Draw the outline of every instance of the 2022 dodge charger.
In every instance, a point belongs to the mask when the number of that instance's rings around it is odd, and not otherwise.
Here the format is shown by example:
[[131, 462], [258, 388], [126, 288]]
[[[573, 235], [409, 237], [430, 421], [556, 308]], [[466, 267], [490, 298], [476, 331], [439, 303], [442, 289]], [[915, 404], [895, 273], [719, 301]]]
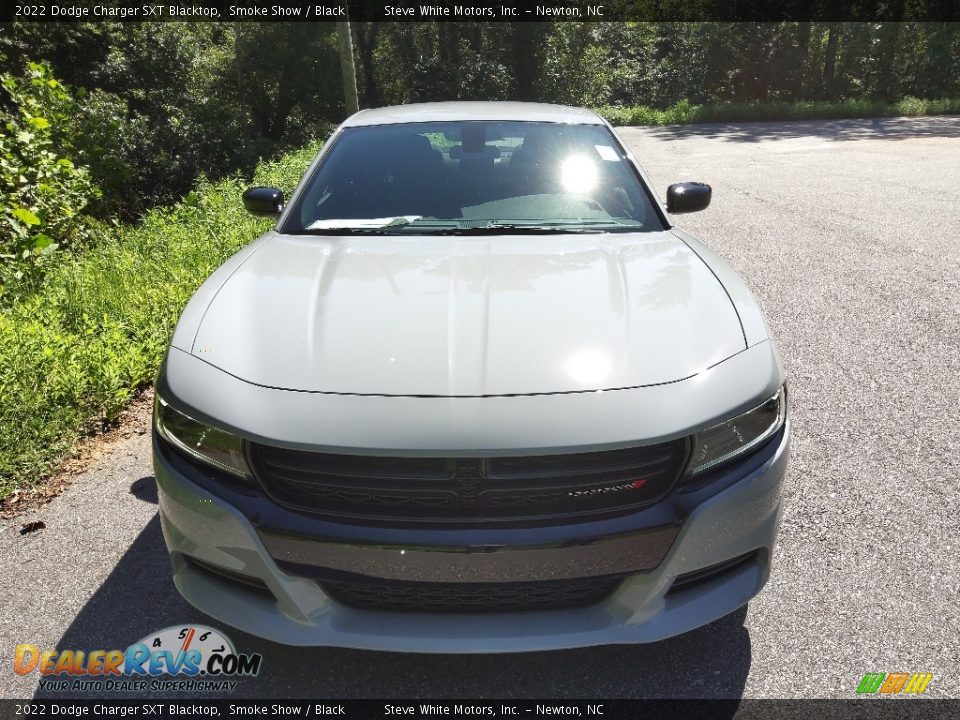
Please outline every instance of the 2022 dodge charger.
[[644, 173], [604, 120], [588, 110], [526, 103], [437, 103], [362, 111], [337, 128], [287, 203], [277, 188], [252, 188], [243, 195], [248, 211], [278, 217], [276, 227], [235, 254], [204, 283], [183, 312], [156, 384], [154, 459], [162, 524], [177, 588], [197, 608], [229, 625], [281, 643], [428, 652], [499, 652], [655, 641], [704, 625], [746, 604], [769, 578], [789, 442], [785, 374], [757, 304], [741, 279], [707, 247], [672, 225], [669, 215], [706, 208], [711, 188], [695, 182], [672, 185], [662, 206]]

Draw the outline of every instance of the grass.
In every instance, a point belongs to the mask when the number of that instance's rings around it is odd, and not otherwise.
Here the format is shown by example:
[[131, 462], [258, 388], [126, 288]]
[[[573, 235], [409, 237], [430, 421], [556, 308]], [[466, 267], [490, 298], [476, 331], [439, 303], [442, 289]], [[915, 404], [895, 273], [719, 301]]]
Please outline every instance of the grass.
[[[254, 218], [243, 211], [240, 196], [246, 184], [236, 177], [215, 183], [203, 183], [182, 202], [170, 208], [152, 211], [137, 225], [110, 230], [96, 246], [76, 256], [66, 257], [49, 273], [42, 290], [0, 310], [0, 501], [17, 489], [32, 486], [51, 471], [79, 437], [113, 420], [137, 391], [152, 381], [182, 308], [200, 283], [228, 257], [270, 227], [270, 221]], [[272, 185], [291, 191], [319, 147], [317, 143], [259, 167], [254, 178], [255, 184]]]
[[597, 112], [615, 126], [636, 125], [663, 125], [724, 122], [832, 119], [960, 114], [960, 98], [929, 100], [907, 97], [895, 102], [868, 100], [768, 102], [728, 102], [697, 105], [684, 100], [665, 110], [659, 110], [644, 106], [606, 106], [597, 108]]

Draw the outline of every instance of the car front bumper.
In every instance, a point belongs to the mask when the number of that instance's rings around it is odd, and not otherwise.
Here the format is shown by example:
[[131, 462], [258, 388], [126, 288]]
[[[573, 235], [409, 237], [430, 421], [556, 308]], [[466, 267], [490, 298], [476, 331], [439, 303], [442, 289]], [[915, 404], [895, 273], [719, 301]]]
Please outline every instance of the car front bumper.
[[[608, 532], [572, 542], [540, 533], [529, 535], [524, 543], [457, 547], [447, 544], [313, 538], [265, 532], [234, 505], [200, 486], [180, 464], [155, 449], [154, 465], [159, 488], [161, 523], [172, 561], [175, 585], [187, 602], [231, 627], [287, 645], [328, 646], [408, 652], [490, 653], [545, 650], [608, 644], [651, 642], [678, 635], [718, 619], [747, 603], [767, 582], [781, 514], [781, 491], [789, 445], [789, 421], [756, 463], [745, 464], [741, 476], [727, 479], [721, 492], [707, 494], [681, 522], [623, 532], [622, 518]], [[497, 582], [602, 576], [620, 572], [625, 578], [616, 591], [601, 603], [577, 609], [479, 614], [392, 612], [355, 609], [332, 601], [315, 578], [299, 569], [316, 568], [385, 580]], [[674, 588], [676, 579], [738, 558], [747, 559], [705, 579]], [[230, 575], [262, 583], [261, 592], [229, 579]], [[210, 573], [204, 566], [222, 569], [222, 574]]]

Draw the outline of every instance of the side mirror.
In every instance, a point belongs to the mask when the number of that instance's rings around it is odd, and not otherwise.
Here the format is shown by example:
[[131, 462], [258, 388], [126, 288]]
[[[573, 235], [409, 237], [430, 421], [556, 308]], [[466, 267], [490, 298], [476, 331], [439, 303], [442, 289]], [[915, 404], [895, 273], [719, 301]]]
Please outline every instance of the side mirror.
[[671, 214], [675, 214], [695, 212], [705, 209], [710, 203], [713, 191], [709, 185], [696, 182], [685, 182], [669, 185], [667, 192], [667, 211]]
[[268, 187], [253, 187], [246, 190], [242, 196], [245, 209], [253, 215], [278, 217], [284, 206], [284, 196], [282, 191], [276, 188]]

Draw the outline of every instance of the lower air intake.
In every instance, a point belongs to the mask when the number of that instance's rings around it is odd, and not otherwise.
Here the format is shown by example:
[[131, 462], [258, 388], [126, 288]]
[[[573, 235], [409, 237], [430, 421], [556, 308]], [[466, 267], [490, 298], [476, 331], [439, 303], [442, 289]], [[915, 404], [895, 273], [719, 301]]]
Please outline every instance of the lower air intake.
[[619, 587], [622, 577], [566, 581], [554, 581], [523, 583], [480, 583], [458, 584], [390, 582], [386, 583], [323, 582], [321, 588], [336, 601], [350, 607], [369, 610], [432, 613], [496, 613], [553, 610], [583, 607], [598, 603], [608, 598]]

